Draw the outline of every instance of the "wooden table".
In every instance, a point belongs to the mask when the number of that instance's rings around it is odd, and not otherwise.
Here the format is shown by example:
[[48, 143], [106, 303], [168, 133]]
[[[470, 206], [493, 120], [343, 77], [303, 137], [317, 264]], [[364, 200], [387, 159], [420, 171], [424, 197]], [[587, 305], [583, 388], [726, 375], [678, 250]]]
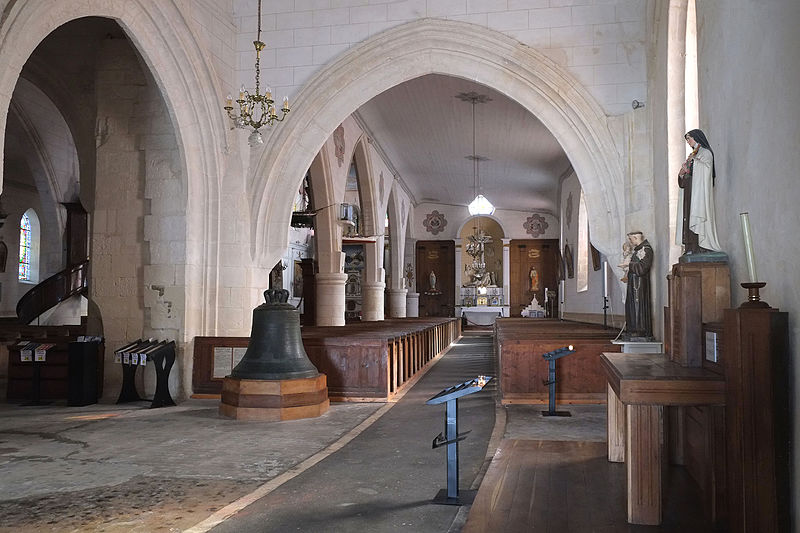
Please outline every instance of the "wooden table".
[[665, 354], [632, 354], [604, 353], [601, 357], [601, 365], [608, 381], [608, 461], [626, 463], [627, 477], [627, 505], [628, 523], [658, 526], [662, 518], [662, 476], [664, 432], [664, 406], [725, 405], [725, 381], [723, 376], [701, 368], [681, 366], [670, 361]]

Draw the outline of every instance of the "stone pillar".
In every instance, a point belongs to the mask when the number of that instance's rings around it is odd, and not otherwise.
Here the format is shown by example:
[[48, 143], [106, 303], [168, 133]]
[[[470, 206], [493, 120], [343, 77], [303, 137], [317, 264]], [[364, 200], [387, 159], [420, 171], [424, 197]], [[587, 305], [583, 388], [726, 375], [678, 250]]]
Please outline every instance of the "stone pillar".
[[384, 320], [384, 293], [386, 284], [383, 282], [377, 282], [371, 283], [367, 282], [362, 285], [362, 321], [379, 321]]
[[503, 289], [503, 303], [506, 307], [510, 305], [510, 239], [502, 238], [503, 248], [502, 254], [503, 274], [502, 279]]
[[406, 296], [406, 317], [419, 317], [419, 293], [413, 292], [409, 292]]
[[366, 260], [365, 278], [362, 284], [362, 313], [361, 317], [363, 321], [379, 321], [384, 320], [384, 291], [386, 286], [385, 279], [385, 272], [383, 264], [384, 236], [376, 237], [375, 242], [365, 244], [365, 262]]
[[455, 238], [455, 256], [454, 260], [455, 270], [454, 275], [455, 293], [454, 297], [455, 299], [454, 306], [458, 307], [462, 305], [461, 292], [461, 288], [463, 285], [463, 281], [462, 277], [464, 273], [464, 268], [462, 248], [462, 238]]
[[407, 289], [389, 289], [389, 316], [393, 318], [402, 318], [406, 317], [406, 301]]
[[316, 297], [317, 301], [316, 314], [316, 322], [318, 326], [341, 326], [345, 324], [345, 283], [347, 279], [347, 275], [341, 272], [331, 273], [324, 273], [320, 272], [316, 274]]

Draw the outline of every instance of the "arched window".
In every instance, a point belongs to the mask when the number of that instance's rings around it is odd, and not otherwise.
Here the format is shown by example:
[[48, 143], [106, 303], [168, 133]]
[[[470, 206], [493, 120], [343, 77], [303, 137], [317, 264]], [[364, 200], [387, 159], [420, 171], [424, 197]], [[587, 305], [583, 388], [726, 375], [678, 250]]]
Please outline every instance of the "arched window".
[[[685, 76], [684, 80], [685, 86], [685, 131], [689, 131], [700, 127], [699, 118], [698, 62], [697, 47], [697, 31], [696, 8], [695, 0], [689, 0], [687, 7], [686, 25], [685, 48]], [[691, 148], [687, 146], [687, 155]]]
[[589, 227], [584, 194], [581, 190], [578, 215], [578, 239], [577, 262], [577, 292], [588, 291], [589, 253]]
[[20, 221], [19, 264], [18, 278], [20, 281], [34, 283], [38, 282], [39, 231], [39, 222], [38, 217], [33, 209], [28, 209], [22, 216]]

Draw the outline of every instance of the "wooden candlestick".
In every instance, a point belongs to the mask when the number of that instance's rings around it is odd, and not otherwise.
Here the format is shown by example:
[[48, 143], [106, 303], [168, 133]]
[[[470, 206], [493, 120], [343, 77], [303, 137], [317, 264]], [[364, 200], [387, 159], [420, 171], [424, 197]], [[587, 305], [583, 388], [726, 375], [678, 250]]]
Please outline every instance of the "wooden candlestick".
[[748, 300], [740, 305], [739, 308], [770, 308], [769, 304], [760, 300], [759, 289], [765, 286], [767, 282], [748, 282], [746, 283], [741, 283], [741, 287], [748, 289]]

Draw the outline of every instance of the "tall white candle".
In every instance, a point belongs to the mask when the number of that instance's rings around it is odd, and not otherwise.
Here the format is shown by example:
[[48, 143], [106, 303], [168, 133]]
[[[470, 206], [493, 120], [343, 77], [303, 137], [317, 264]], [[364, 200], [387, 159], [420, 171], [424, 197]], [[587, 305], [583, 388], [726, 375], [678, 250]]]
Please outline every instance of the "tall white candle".
[[758, 282], [754, 252], [748, 212], [740, 213], [741, 224], [745, 249], [749, 280], [753, 283]]
[[606, 299], [607, 299], [609, 295], [608, 290], [609, 292], [608, 283], [608, 263], [606, 260], [603, 264], [603, 294]]

